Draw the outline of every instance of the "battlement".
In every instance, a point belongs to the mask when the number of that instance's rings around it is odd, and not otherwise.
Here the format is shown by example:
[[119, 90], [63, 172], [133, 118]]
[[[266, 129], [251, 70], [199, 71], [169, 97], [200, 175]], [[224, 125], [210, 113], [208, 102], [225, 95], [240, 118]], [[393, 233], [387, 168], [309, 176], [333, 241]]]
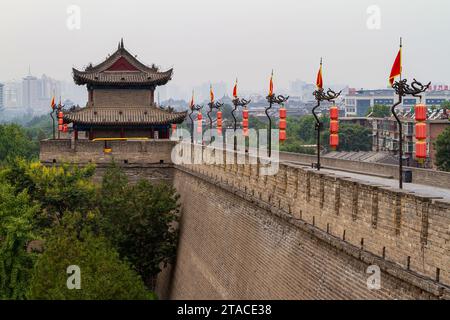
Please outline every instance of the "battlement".
[[[390, 272], [414, 285], [439, 296], [444, 288], [448, 295], [450, 283], [450, 203], [443, 200], [435, 199], [417, 194], [377, 185], [370, 185], [348, 178], [339, 177], [329, 173], [319, 172], [306, 166], [279, 163], [279, 169], [276, 175], [261, 175], [259, 169], [263, 165], [260, 159], [254, 164], [256, 160], [242, 154], [245, 159], [245, 164], [185, 164], [177, 166], [181, 170], [192, 173], [227, 189], [235, 194], [239, 194], [256, 205], [265, 206], [267, 210], [284, 215], [318, 229], [339, 244], [340, 251], [346, 248], [348, 254], [371, 261], [389, 262], [383, 266], [386, 272]], [[221, 150], [215, 150], [211, 153], [223, 152], [223, 157], [237, 157], [237, 155]], [[393, 270], [390, 266], [397, 266]]]
[[43, 140], [40, 144], [40, 161], [43, 163], [58, 163], [65, 162], [81, 164], [91, 163], [100, 164], [105, 164], [109, 163], [114, 159], [117, 163], [132, 164], [171, 164], [171, 152], [175, 142], [168, 140], [161, 139], [155, 140], [131, 141], [108, 141], [107, 145], [112, 151], [108, 153], [104, 153], [105, 141], [100, 141], [60, 139], [61, 140]]

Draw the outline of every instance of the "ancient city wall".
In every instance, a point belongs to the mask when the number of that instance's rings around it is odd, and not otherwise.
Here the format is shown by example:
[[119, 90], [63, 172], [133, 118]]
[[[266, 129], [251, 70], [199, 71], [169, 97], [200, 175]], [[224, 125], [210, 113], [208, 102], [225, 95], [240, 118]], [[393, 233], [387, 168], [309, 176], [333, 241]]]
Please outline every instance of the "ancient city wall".
[[[41, 161], [47, 164], [73, 162], [83, 165], [91, 162], [97, 165], [98, 179], [112, 159], [122, 166], [132, 181], [142, 178], [173, 183], [181, 196], [182, 213], [180, 227], [180, 238], [176, 264], [162, 273], [159, 278], [157, 292], [161, 298], [212, 299], [304, 299], [327, 298], [331, 299], [400, 298], [450, 298], [450, 203], [390, 188], [375, 186], [317, 171], [305, 166], [281, 163], [277, 174], [272, 176], [262, 175], [259, 170], [266, 165], [246, 156], [244, 164], [200, 164], [181, 164], [173, 165], [171, 155], [174, 142], [167, 140], [109, 142], [112, 153], [104, 154], [104, 142], [60, 140], [41, 141]], [[368, 290], [366, 282], [369, 276], [366, 272], [369, 265], [378, 265], [382, 273], [380, 290]], [[237, 155], [215, 150], [215, 155], [222, 153], [223, 158], [236, 159]]]
[[[391, 298], [450, 298], [450, 203], [434, 200], [398, 190], [361, 184], [356, 181], [318, 172], [306, 167], [280, 164], [279, 172], [273, 176], [258, 175], [258, 165], [247, 164], [237, 165], [180, 165], [175, 172], [174, 184], [181, 195], [182, 212], [180, 245], [169, 297], [177, 299], [217, 298], [238, 299], [276, 298], [305, 299], [325, 298], [338, 299]], [[382, 269], [381, 290], [368, 290], [366, 268], [370, 265], [377, 265]]]

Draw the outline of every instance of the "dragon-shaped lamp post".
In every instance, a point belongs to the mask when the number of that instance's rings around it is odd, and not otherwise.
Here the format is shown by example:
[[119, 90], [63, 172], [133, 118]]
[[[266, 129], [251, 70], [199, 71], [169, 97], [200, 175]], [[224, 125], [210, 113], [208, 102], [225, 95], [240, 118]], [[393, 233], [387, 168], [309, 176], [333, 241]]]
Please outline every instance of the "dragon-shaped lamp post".
[[323, 124], [320, 120], [315, 112], [315, 110], [319, 107], [321, 102], [324, 101], [330, 101], [332, 102], [339, 97], [342, 91], [337, 92], [337, 93], [330, 89], [326, 92], [321, 88], [320, 88], [312, 93], [317, 101], [317, 105], [312, 109], [312, 113], [316, 121], [315, 130], [316, 128], [317, 134], [317, 170], [320, 170], [321, 165], [320, 162], [320, 147], [321, 149], [320, 138], [321, 130], [323, 126]]
[[55, 129], [55, 120], [53, 115], [55, 112], [56, 108], [53, 108], [51, 112], [50, 111], [50, 116], [52, 120], [52, 126], [53, 140], [57, 139], [56, 138]]
[[399, 81], [395, 81], [392, 86], [399, 98], [397, 102], [392, 105], [391, 111], [397, 122], [397, 126], [399, 139], [399, 188], [402, 189], [403, 187], [403, 146], [402, 125], [401, 121], [398, 116], [395, 110], [396, 106], [402, 103], [403, 97], [407, 95], [411, 95], [420, 99], [422, 98], [420, 94], [426, 91], [430, 87], [431, 82], [425, 85], [423, 85], [414, 78], [410, 86], [407, 82], [407, 79], [400, 79]]
[[[241, 98], [241, 99], [237, 97], [236, 98], [232, 100], [234, 107], [231, 113], [234, 121], [234, 123], [233, 128], [235, 133], [237, 129], [237, 119], [235, 115], [235, 113], [238, 107], [240, 106], [244, 108], [246, 106], [252, 101]], [[236, 152], [237, 148], [237, 138], [235, 134], [234, 136], [234, 149]]]
[[289, 98], [289, 96], [285, 96], [281, 95], [276, 96], [275, 94], [271, 94], [266, 97], [267, 100], [269, 104], [269, 107], [265, 108], [265, 113], [269, 121], [268, 128], [268, 153], [269, 159], [271, 156], [271, 135], [272, 123], [271, 118], [268, 112], [272, 107], [273, 104], [283, 105]]
[[194, 144], [194, 121], [192, 117], [193, 112], [195, 111], [199, 111], [204, 107], [201, 105], [193, 105], [191, 108], [191, 113], [190, 111], [189, 116], [191, 123], [191, 144]]
[[207, 112], [207, 117], [208, 115], [210, 126], [209, 124], [210, 132], [210, 141], [212, 144], [212, 137], [213, 139], [212, 133], [213, 125], [213, 121], [211, 117], [211, 114], [214, 108], [215, 109], [219, 110], [222, 106], [223, 108], [223, 103], [221, 102], [216, 102], [212, 101], [208, 103], [209, 109]]

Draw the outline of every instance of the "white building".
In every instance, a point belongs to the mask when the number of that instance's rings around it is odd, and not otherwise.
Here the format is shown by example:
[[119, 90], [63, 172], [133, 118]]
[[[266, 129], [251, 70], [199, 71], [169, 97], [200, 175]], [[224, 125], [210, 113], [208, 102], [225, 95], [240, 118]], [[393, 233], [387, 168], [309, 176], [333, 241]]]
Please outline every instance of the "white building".
[[[393, 89], [359, 90], [353, 89], [349, 89], [349, 93], [344, 96], [345, 115], [349, 117], [353, 116], [364, 117], [367, 113], [370, 107], [377, 105], [381, 105], [392, 106], [398, 98]], [[422, 102], [429, 106], [439, 106], [444, 102], [450, 100], [450, 90], [439, 90], [437, 91], [428, 91], [422, 94]], [[403, 97], [403, 102], [397, 107], [401, 109], [409, 109], [419, 102], [419, 98], [409, 96]]]

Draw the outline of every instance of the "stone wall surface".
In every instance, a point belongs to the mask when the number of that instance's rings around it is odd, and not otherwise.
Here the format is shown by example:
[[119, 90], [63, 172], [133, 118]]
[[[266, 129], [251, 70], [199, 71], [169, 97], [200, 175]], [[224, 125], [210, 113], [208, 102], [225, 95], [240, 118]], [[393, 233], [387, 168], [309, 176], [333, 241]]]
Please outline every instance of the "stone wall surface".
[[[258, 175], [260, 165], [241, 164], [225, 165], [182, 165], [175, 168], [174, 184], [181, 195], [182, 213], [180, 242], [170, 294], [172, 299], [271, 299], [320, 299], [449, 298], [450, 272], [450, 204], [399, 190], [361, 184], [356, 181], [318, 172], [307, 167], [281, 164], [275, 176]], [[382, 271], [381, 290], [368, 290], [366, 282], [369, 276], [366, 272], [369, 265], [377, 265]]]

